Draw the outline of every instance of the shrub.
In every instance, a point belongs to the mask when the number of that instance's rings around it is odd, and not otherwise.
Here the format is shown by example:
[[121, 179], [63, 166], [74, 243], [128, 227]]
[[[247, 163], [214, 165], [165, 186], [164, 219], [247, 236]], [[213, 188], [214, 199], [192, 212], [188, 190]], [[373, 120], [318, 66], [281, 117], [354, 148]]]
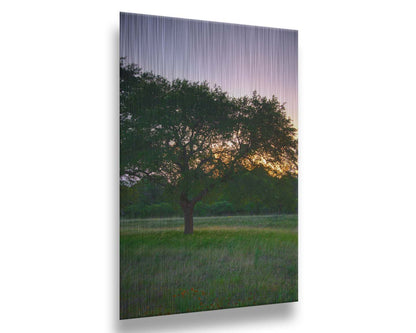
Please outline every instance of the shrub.
[[223, 215], [232, 214], [234, 213], [234, 209], [232, 204], [230, 202], [226, 201], [218, 201], [220, 202], [216, 202], [211, 205], [210, 206], [210, 211], [211, 215]]
[[175, 211], [171, 204], [163, 202], [162, 203], [156, 204], [151, 205], [147, 207], [148, 209], [148, 217], [170, 217], [174, 215]]
[[142, 203], [134, 204], [127, 207], [121, 210], [121, 216], [128, 218], [136, 218], [159, 217], [170, 217], [175, 215], [175, 210], [172, 205], [168, 203], [163, 202], [156, 204], [149, 205], [145, 205]]
[[210, 214], [210, 206], [202, 202], [198, 202], [195, 206], [194, 211], [194, 215], [197, 216], [209, 216]]
[[128, 218], [134, 218], [143, 217], [147, 217], [148, 213], [148, 207], [147, 207], [141, 203], [137, 204], [130, 205], [125, 208], [121, 210], [121, 216]]

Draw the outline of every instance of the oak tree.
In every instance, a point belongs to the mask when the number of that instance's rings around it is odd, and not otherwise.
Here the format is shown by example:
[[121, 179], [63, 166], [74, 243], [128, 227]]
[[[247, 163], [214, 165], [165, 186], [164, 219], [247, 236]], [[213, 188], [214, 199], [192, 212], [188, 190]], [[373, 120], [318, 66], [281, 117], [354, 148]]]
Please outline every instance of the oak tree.
[[256, 93], [249, 97], [235, 98], [230, 97], [217, 86], [211, 88], [206, 82], [198, 83], [178, 79], [171, 81], [149, 72], [144, 72], [135, 65], [127, 65], [122, 60], [120, 68], [120, 173], [122, 181], [134, 183], [145, 178], [157, 183], [176, 196], [184, 214], [185, 234], [193, 234], [193, 211], [196, 203], [200, 200], [219, 183], [226, 182], [243, 169], [252, 169], [259, 165], [276, 175], [297, 171], [297, 147], [296, 130], [285, 112], [285, 107], [275, 97], [268, 99], [260, 96]]

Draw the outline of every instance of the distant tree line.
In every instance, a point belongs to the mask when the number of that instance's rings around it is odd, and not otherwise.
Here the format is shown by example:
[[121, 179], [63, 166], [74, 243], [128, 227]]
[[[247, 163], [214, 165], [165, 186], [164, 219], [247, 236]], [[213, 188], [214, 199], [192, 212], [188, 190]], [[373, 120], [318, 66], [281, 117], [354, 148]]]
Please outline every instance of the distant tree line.
[[[270, 176], [262, 167], [243, 172], [214, 190], [202, 200], [195, 205], [194, 216], [248, 215], [255, 214], [282, 214], [297, 213], [298, 205], [298, 179], [296, 174], [287, 174], [279, 178]], [[153, 182], [143, 180], [131, 186], [125, 184], [121, 185], [120, 207], [121, 217], [128, 218], [173, 217], [182, 215], [182, 210], [176, 198], [165, 192], [162, 187]]]

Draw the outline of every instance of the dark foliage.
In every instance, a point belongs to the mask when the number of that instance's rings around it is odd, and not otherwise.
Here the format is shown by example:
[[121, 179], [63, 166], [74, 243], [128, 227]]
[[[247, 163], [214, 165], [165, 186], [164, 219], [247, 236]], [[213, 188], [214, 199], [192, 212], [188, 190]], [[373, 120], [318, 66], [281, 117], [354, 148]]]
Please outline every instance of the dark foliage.
[[[253, 182], [252, 174], [246, 170], [256, 170], [260, 167], [265, 172], [281, 176], [286, 173], [296, 173], [297, 165], [297, 149], [296, 130], [286, 115], [284, 106], [275, 98], [269, 99], [261, 97], [254, 92], [252, 97], [231, 98], [218, 87], [210, 88], [207, 83], [198, 83], [181, 80], [168, 81], [163, 77], [142, 71], [134, 65], [127, 65], [121, 60], [120, 73], [120, 167], [122, 184], [130, 186], [136, 183], [145, 184], [157, 184], [157, 190], [162, 189], [163, 195], [177, 198], [172, 210], [176, 212], [174, 206], [179, 204], [185, 216], [185, 233], [192, 233], [192, 218], [195, 205], [210, 193], [232, 181], [239, 189], [245, 181]], [[222, 213], [238, 211], [246, 204], [221, 199], [208, 211]], [[262, 205], [268, 205], [276, 199], [276, 193], [271, 190]], [[137, 198], [131, 198], [130, 206], [138, 205]], [[250, 200], [258, 207], [260, 198]], [[147, 202], [144, 206], [149, 207], [156, 202]], [[166, 212], [172, 212], [165, 206], [162, 210]], [[145, 200], [153, 200], [151, 194]]]

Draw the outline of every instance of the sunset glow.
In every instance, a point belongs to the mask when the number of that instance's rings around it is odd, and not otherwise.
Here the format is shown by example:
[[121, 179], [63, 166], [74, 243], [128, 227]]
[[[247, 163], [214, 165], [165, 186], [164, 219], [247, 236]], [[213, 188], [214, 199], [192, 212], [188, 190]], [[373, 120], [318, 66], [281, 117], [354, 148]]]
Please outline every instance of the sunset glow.
[[153, 16], [121, 13], [120, 50], [120, 57], [126, 57], [126, 62], [136, 64], [145, 71], [151, 71], [170, 80], [178, 79], [185, 79], [196, 82], [207, 81], [211, 87], [219, 86], [230, 95], [237, 97], [251, 95], [255, 90], [262, 96], [270, 98], [275, 95], [282, 103], [286, 103], [286, 113], [292, 120], [296, 129], [298, 124], [298, 33], [294, 30], [279, 29], [238, 25]]

